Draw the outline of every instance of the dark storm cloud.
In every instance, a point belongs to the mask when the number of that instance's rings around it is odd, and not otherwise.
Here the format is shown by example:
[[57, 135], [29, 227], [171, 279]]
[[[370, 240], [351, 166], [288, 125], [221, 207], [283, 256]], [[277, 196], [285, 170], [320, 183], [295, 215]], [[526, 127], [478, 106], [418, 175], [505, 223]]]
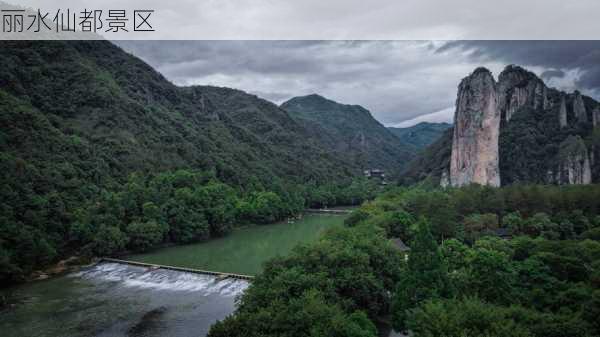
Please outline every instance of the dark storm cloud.
[[564, 71], [558, 70], [546, 70], [540, 75], [542, 78], [543, 79], [550, 79], [555, 77], [562, 78], [566, 75]]
[[548, 84], [565, 90], [582, 89], [586, 93], [596, 97], [595, 90], [600, 87], [600, 62], [598, 58], [600, 42], [538, 41], [470, 41], [450, 42], [428, 41], [118, 41], [120, 46], [145, 60], [175, 83], [181, 85], [207, 84], [237, 88], [278, 103], [296, 96], [317, 93], [342, 103], [359, 104], [370, 110], [375, 117], [386, 125], [407, 125], [419, 121], [451, 121], [458, 83], [476, 67], [485, 65], [496, 75], [508, 64], [520, 64], [540, 75]]
[[579, 74], [574, 80], [575, 86], [585, 90], [596, 92], [600, 91], [600, 41], [454, 41], [439, 48], [438, 53], [457, 49], [467, 52], [472, 61], [490, 60], [490, 59], [532, 67], [541, 67], [553, 72], [550, 77], [563, 77], [568, 70], [578, 70]]
[[[146, 61], [178, 85], [208, 84], [238, 88], [275, 102], [280, 103], [295, 96], [317, 93], [343, 103], [364, 105], [375, 117], [385, 124], [397, 124], [421, 115], [437, 112], [453, 106], [456, 85], [460, 78], [472, 70], [473, 64], [447, 64], [454, 57], [448, 53], [436, 53], [436, 42], [424, 41], [411, 42], [379, 41], [117, 41], [121, 47]], [[446, 120], [451, 120], [451, 114], [446, 114]]]

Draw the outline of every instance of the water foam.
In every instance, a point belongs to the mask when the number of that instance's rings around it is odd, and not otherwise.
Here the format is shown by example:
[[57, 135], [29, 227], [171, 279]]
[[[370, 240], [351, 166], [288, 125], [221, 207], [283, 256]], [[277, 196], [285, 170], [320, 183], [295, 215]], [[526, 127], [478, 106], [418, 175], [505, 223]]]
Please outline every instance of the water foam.
[[116, 282], [125, 287], [129, 287], [173, 291], [187, 291], [200, 292], [204, 295], [217, 295], [231, 297], [242, 294], [249, 285], [247, 281], [231, 278], [220, 280], [214, 276], [185, 272], [162, 269], [156, 269], [152, 270], [142, 267], [109, 262], [103, 262], [74, 274], [72, 276], [94, 281]]

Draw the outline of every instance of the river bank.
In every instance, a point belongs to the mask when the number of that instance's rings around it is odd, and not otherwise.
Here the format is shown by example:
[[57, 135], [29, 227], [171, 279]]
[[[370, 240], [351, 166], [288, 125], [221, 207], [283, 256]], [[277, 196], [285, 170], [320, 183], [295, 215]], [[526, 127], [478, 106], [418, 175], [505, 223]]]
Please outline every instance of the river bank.
[[[0, 291], [0, 295], [7, 297], [15, 305], [6, 310], [0, 311], [0, 329], [6, 337], [36, 336], [45, 337], [75, 337], [102, 336], [133, 337], [172, 336], [177, 337], [204, 336], [215, 321], [223, 318], [235, 310], [235, 297], [243, 292], [248, 285], [247, 281], [230, 279], [169, 270], [107, 263], [100, 263], [90, 266], [69, 266], [54, 277], [19, 285]], [[269, 225], [244, 226], [236, 229], [229, 236], [191, 245], [165, 247], [136, 257], [141, 259], [159, 260], [161, 256], [169, 262], [164, 264], [185, 267], [189, 263], [201, 269], [248, 274], [258, 274], [263, 262], [278, 255], [285, 255], [298, 244], [314, 242], [326, 229], [343, 225], [344, 216], [321, 214], [307, 214], [300, 219]]]

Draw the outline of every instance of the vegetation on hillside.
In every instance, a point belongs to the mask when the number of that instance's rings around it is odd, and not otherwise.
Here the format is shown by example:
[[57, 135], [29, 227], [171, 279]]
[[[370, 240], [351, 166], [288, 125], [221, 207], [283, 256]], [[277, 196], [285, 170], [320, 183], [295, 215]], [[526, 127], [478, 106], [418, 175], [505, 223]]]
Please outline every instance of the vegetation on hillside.
[[311, 138], [307, 130], [276, 105], [238, 90], [203, 86], [177, 87], [149, 66], [107, 41], [2, 41], [0, 51], [0, 182], [0, 283], [20, 280], [31, 271], [70, 254], [111, 254], [124, 250], [143, 250], [167, 242], [188, 242], [226, 233], [232, 225], [241, 221], [266, 222], [278, 220], [305, 207], [358, 203], [373, 194], [374, 186], [354, 178], [362, 174], [359, 166]]
[[447, 129], [452, 128], [452, 125], [447, 123], [441, 123], [421, 122], [410, 127], [406, 127], [402, 128], [398, 127], [389, 127], [387, 128], [404, 143], [413, 145], [418, 150], [422, 150], [438, 140], [444, 133]]
[[408, 163], [401, 176], [400, 181], [403, 185], [410, 186], [418, 183], [430, 186], [439, 186], [440, 178], [445, 170], [446, 172], [450, 166], [450, 160], [452, 148], [453, 134], [453, 128], [449, 128], [443, 132], [441, 136], [418, 154]]
[[408, 161], [414, 156], [416, 148], [412, 145], [395, 137], [392, 132], [372, 117], [371, 113], [361, 106], [341, 104], [318, 95], [314, 94], [309, 96], [295, 97], [282, 104], [281, 108], [287, 111], [295, 120], [309, 131], [312, 137], [322, 143], [326, 148], [334, 150], [349, 161], [355, 163], [364, 170], [371, 169], [384, 169], [389, 176], [397, 177]]
[[[349, 205], [361, 203], [368, 198], [373, 198], [378, 187], [363, 178], [342, 186], [332, 184], [316, 186], [288, 185], [279, 190], [267, 190], [259, 186], [243, 189], [219, 181], [213, 172], [182, 170], [164, 172], [156, 175], [133, 174], [122, 184], [114, 184], [112, 189], [99, 188], [93, 185], [73, 186], [72, 190], [60, 192], [54, 191], [40, 196], [32, 186], [22, 185], [9, 179], [17, 172], [4, 165], [2, 172], [2, 182], [6, 188], [2, 190], [2, 221], [0, 225], [0, 285], [21, 280], [35, 268], [39, 268], [70, 254], [89, 256], [101, 256], [117, 254], [127, 251], [144, 251], [168, 243], [190, 243], [225, 235], [236, 225], [271, 223], [297, 214], [307, 207], [325, 207], [338, 204]], [[26, 167], [22, 174], [32, 177], [34, 182], [39, 181], [35, 171]]]
[[[398, 188], [366, 203], [346, 220], [347, 227], [329, 232], [316, 244], [299, 248], [290, 256], [271, 262], [240, 299], [240, 306], [233, 315], [212, 327], [210, 336], [376, 336], [374, 322], [388, 321], [399, 331], [410, 330], [414, 336], [600, 336], [597, 318], [600, 306], [600, 187], [595, 185], [564, 187], [531, 185], [496, 188], [472, 186], [459, 189], [431, 190]], [[387, 238], [400, 237], [412, 247], [406, 260]]]

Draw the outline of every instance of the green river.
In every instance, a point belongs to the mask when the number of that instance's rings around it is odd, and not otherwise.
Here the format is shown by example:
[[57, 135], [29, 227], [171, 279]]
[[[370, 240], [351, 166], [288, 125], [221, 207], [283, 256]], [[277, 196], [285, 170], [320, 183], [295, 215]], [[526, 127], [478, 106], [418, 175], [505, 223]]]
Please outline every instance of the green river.
[[[212, 323], [230, 314], [235, 309], [235, 297], [241, 294], [248, 285], [246, 281], [229, 279], [219, 280], [211, 276], [160, 269], [151, 271], [146, 268], [112, 263], [101, 263], [77, 272], [43, 281], [37, 281], [0, 291], [12, 304], [0, 312], [0, 330], [3, 337], [25, 337], [29, 336], [52, 337], [125, 336], [134, 337], [171, 336], [175, 337], [204, 336]], [[323, 231], [329, 228], [342, 225], [345, 216], [334, 215], [310, 214], [295, 222], [239, 228], [226, 237], [202, 243], [166, 248], [144, 254], [126, 257], [132, 260], [160, 264], [253, 275], [259, 272], [264, 261], [279, 255], [285, 255], [296, 245], [315, 241]]]
[[252, 275], [260, 273], [262, 263], [268, 259], [280, 255], [285, 255], [297, 244], [315, 241], [325, 229], [342, 224], [344, 217], [337, 215], [320, 215], [311, 214], [291, 223], [280, 223], [275, 225], [251, 226], [237, 229], [228, 236], [203, 243], [166, 248], [150, 253], [130, 256], [126, 259], [137, 261], [156, 264], [178, 266], [215, 271]]

